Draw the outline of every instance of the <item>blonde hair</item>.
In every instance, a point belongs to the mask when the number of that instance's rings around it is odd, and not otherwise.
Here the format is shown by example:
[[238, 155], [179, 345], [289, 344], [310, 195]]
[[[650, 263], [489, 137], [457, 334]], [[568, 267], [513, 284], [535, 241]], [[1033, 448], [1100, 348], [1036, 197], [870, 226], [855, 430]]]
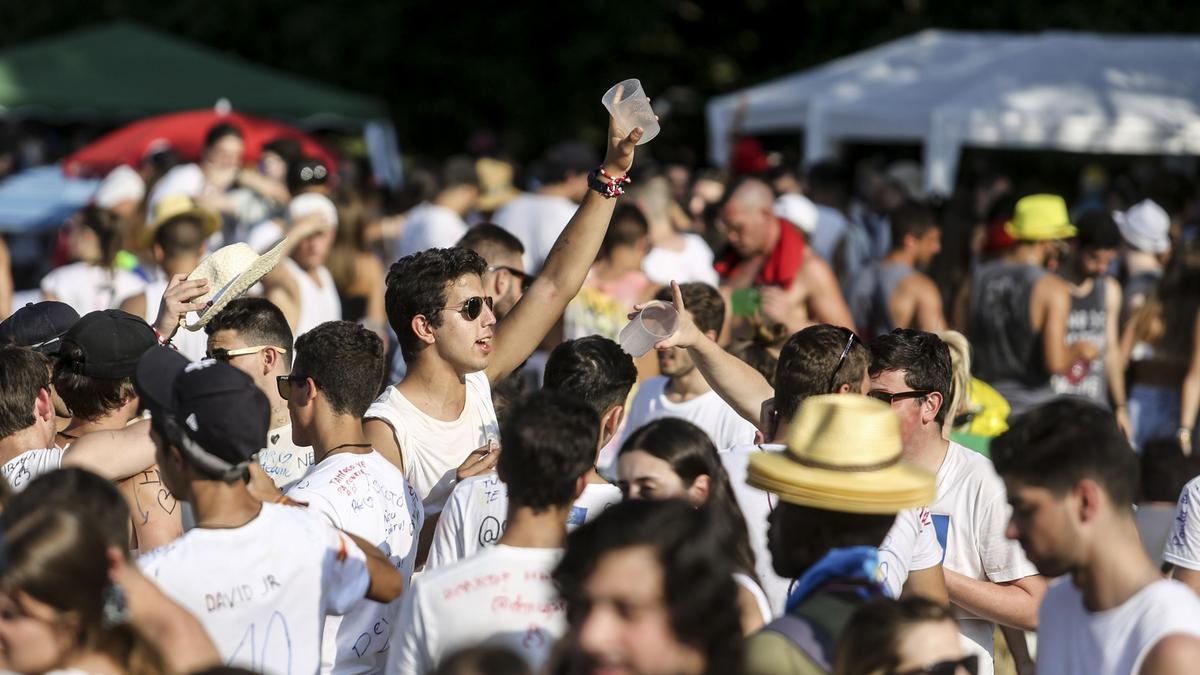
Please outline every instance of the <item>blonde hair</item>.
[[952, 364], [952, 386], [950, 402], [943, 426], [943, 437], [948, 440], [955, 420], [962, 410], [970, 407], [969, 389], [971, 378], [971, 368], [970, 345], [966, 337], [957, 331], [947, 330], [935, 333], [946, 344], [950, 352]]

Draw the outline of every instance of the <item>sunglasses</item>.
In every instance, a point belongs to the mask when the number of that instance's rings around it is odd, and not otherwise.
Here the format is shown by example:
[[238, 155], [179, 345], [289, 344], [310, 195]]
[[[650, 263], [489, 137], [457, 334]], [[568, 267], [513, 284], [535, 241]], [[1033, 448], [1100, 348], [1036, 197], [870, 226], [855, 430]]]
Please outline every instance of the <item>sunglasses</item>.
[[834, 385], [837, 375], [847, 359], [855, 339], [855, 335], [852, 331], [849, 337], [836, 365], [830, 376], [829, 382], [826, 388], [826, 392], [830, 393], [834, 393]]
[[871, 397], [889, 404], [889, 405], [898, 400], [921, 398], [929, 395], [934, 392], [930, 390], [916, 390], [894, 393], [878, 390], [870, 390], [867, 395]]
[[536, 276], [527, 273], [508, 266], [489, 266], [486, 271], [491, 272], [502, 270], [517, 278], [520, 282], [522, 292], [526, 292], [536, 279]]
[[892, 675], [958, 675], [959, 671], [964, 671], [970, 675], [978, 675], [978, 655], [969, 655], [960, 660], [939, 662], [917, 669], [908, 670], [901, 672], [893, 672]]
[[489, 311], [493, 309], [493, 298], [490, 296], [485, 297], [473, 296], [464, 301], [460, 306], [444, 307], [439, 309], [442, 311], [455, 311], [461, 313], [464, 317], [470, 321], [478, 319], [482, 312], [483, 307], [485, 303]]
[[281, 348], [270, 345], [259, 346], [233, 349], [217, 348], [211, 350], [205, 357], [221, 362], [229, 363], [234, 357], [258, 353], [268, 349], [273, 349], [282, 354], [287, 353], [286, 349]]
[[312, 378], [314, 386], [321, 387], [320, 383], [314, 378], [308, 375], [296, 374], [282, 375], [276, 377], [277, 389], [279, 396], [286, 401], [290, 399], [294, 389], [298, 394], [302, 386], [306, 388], [306, 381]]

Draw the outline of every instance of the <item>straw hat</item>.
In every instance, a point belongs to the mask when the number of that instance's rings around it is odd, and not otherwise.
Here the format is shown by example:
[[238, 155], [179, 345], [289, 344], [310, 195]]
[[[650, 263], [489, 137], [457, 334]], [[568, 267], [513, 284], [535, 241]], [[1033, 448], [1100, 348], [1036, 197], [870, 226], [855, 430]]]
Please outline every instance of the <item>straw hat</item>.
[[1013, 219], [1005, 225], [1006, 232], [1018, 241], [1048, 241], [1066, 239], [1076, 236], [1077, 230], [1070, 222], [1066, 204], [1062, 197], [1049, 194], [1034, 194], [1018, 200], [1015, 206]]
[[475, 167], [480, 186], [480, 195], [476, 204], [479, 210], [486, 212], [495, 211], [517, 197], [520, 193], [513, 185], [514, 170], [512, 164], [501, 160], [485, 157], [477, 160]]
[[777, 494], [782, 501], [825, 510], [851, 513], [888, 514], [932, 503], [936, 498], [935, 477], [930, 472], [900, 462], [902, 444], [898, 419], [887, 404], [861, 395], [816, 395], [805, 400], [793, 422], [787, 451], [752, 453], [747, 479], [750, 485]]
[[217, 250], [200, 262], [196, 269], [188, 276], [188, 280], [207, 279], [213, 289], [197, 301], [211, 301], [212, 305], [198, 314], [196, 322], [184, 324], [188, 330], [197, 331], [203, 327], [230, 302], [243, 294], [274, 268], [282, 257], [287, 237], [261, 256], [245, 243], [236, 243]]
[[142, 229], [139, 235], [139, 246], [145, 249], [151, 248], [154, 243], [155, 234], [160, 227], [177, 218], [189, 217], [200, 223], [203, 229], [205, 239], [220, 230], [221, 218], [215, 213], [197, 206], [193, 199], [183, 194], [170, 194], [159, 199], [155, 205], [152, 224]]

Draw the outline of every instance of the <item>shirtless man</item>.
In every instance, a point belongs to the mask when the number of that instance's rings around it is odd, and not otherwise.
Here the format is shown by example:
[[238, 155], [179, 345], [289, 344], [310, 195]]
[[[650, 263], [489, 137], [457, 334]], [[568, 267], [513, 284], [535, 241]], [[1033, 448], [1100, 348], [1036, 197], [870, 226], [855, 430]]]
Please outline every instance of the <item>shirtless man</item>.
[[727, 226], [730, 248], [716, 263], [723, 293], [728, 297], [740, 290], [755, 288], [761, 292], [763, 313], [785, 325], [790, 334], [815, 323], [827, 323], [854, 329], [854, 323], [835, 276], [828, 263], [812, 250], [796, 227], [773, 214], [774, 195], [767, 184], [756, 179], [747, 179], [733, 191], [723, 207], [722, 217]]
[[849, 298], [856, 324], [865, 335], [874, 336], [889, 332], [895, 328], [912, 328], [932, 332], [944, 330], [946, 326], [941, 295], [934, 281], [919, 270], [928, 266], [941, 249], [941, 230], [931, 210], [921, 204], [907, 203], [891, 214], [892, 248], [883, 261], [868, 268], [864, 273], [849, 281]]

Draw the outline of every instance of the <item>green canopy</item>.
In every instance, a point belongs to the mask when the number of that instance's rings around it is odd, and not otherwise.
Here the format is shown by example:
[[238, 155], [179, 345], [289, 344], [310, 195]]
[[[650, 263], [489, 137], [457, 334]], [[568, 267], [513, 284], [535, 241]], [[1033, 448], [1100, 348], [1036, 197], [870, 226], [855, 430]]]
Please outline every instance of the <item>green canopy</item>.
[[117, 22], [56, 35], [0, 51], [0, 114], [11, 113], [73, 119], [132, 118], [178, 110], [211, 108], [219, 99], [228, 99], [234, 110], [296, 121], [304, 125], [354, 125], [388, 116], [386, 106], [378, 99], [337, 88], [265, 67], [130, 22]]

